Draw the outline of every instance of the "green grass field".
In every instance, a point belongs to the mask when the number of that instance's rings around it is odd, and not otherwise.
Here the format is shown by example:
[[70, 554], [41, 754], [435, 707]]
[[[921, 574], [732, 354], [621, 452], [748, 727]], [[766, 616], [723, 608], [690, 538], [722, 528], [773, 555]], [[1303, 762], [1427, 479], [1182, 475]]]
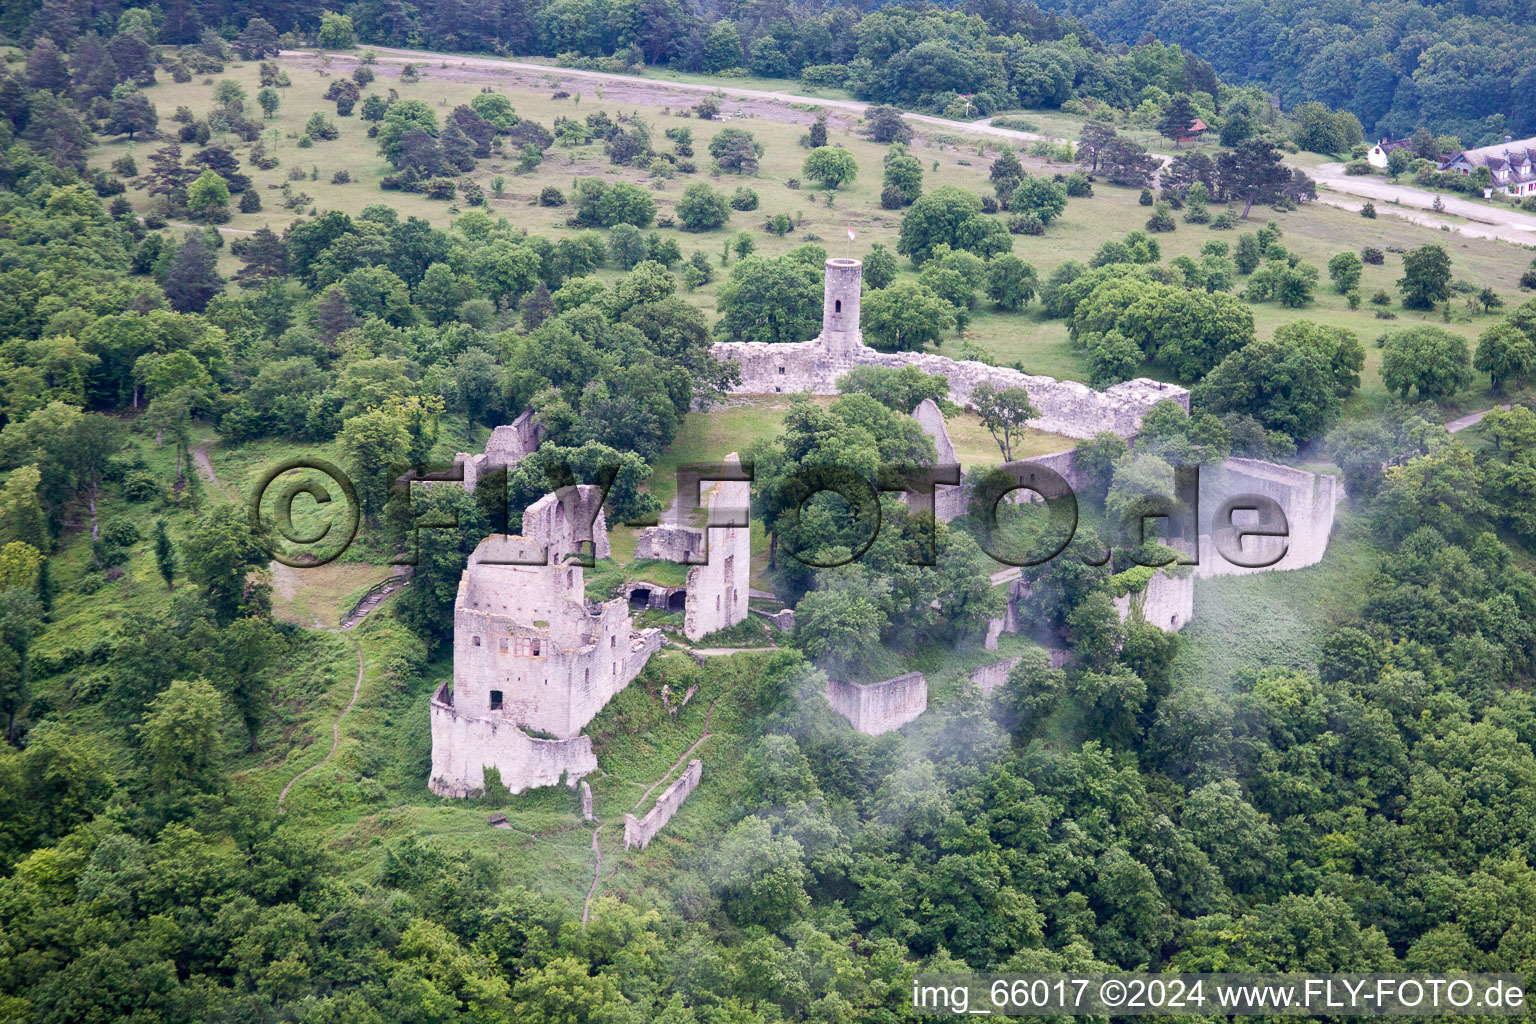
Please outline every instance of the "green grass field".
[[[398, 64], [381, 63], [369, 91], [425, 100], [443, 116], [484, 89], [503, 91], [520, 114], [549, 126], [557, 116], [580, 118], [595, 111], [638, 113], [650, 124], [658, 150], [668, 147], [661, 130], [675, 126], [691, 127], [698, 174], [655, 180], [644, 170], [611, 166], [598, 144], [552, 148], [535, 172], [517, 176], [511, 152], [496, 153], [469, 175], [485, 189], [490, 210], [531, 231], [556, 236], [566, 232], [567, 209], [537, 206], [538, 192], [550, 184], [566, 191], [579, 175], [638, 182], [652, 189], [663, 217], [689, 183], [702, 179], [727, 192], [745, 184], [760, 194], [759, 210], [734, 213], [726, 229], [697, 234], [660, 228], [678, 240], [685, 256], [701, 251], [719, 265], [725, 243], [738, 229], [750, 231], [760, 253], [778, 254], [807, 241], [842, 250], [847, 225], [857, 232], [856, 255], [875, 241], [894, 248], [901, 213], [878, 208], [884, 148], [863, 138], [849, 112], [829, 108], [832, 141], [852, 152], [860, 167], [858, 179], [831, 195], [808, 182], [790, 188], [806, 152], [798, 143], [814, 115], [808, 105], [728, 99], [725, 119], [709, 123], [687, 116], [698, 93], [668, 88], [664, 75], [600, 83], [547, 73], [467, 67], [448, 59], [422, 64], [419, 84], [400, 83]], [[413, 194], [381, 191], [377, 182], [389, 170], [360, 117], [338, 118], [322, 95], [332, 79], [356, 67], [356, 55], [296, 54], [279, 60], [293, 81], [267, 131], [279, 139], [268, 147], [283, 163], [268, 172], [244, 166], [264, 204], [262, 213], [235, 214], [225, 227], [231, 235], [266, 225], [278, 229], [310, 210], [338, 209], [354, 215], [373, 202], [446, 226], [462, 207]], [[1282, 226], [1285, 246], [1321, 270], [1336, 252], [1371, 245], [1388, 251], [1385, 266], [1367, 267], [1359, 289], [1364, 297], [1383, 289], [1395, 298], [1403, 250], [1433, 241], [1451, 251], [1456, 278], [1492, 287], [1511, 303], [1520, 299], [1516, 284], [1527, 260], [1505, 243], [1438, 232], [1388, 216], [1372, 220], [1316, 203], [1290, 214], [1255, 208], [1251, 227], [1273, 218]], [[1100, 183], [1093, 198], [1073, 200], [1042, 237], [1016, 236], [1014, 250], [1044, 277], [1065, 260], [1087, 261], [1104, 242], [1143, 224], [1148, 212], [1137, 204], [1137, 191]], [[981, 302], [966, 337], [1004, 363], [1019, 363], [1027, 371], [1067, 379], [1086, 379], [1085, 359], [1068, 345], [1064, 324], [1044, 319], [1035, 308], [1004, 314]], [[989, 195], [987, 173], [998, 142], [973, 135], [958, 121], [951, 130], [920, 123], [912, 151], [924, 164], [926, 189], [952, 183]], [[1415, 319], [1397, 308], [1398, 322], [1378, 320], [1370, 303], [1352, 311], [1323, 275], [1314, 305], [1299, 310], [1261, 304], [1254, 308], [1261, 336], [1292, 320], [1309, 319], [1348, 327], [1368, 342], [1385, 329]], [[228, 77], [245, 87], [252, 111], [259, 81], [255, 62], [230, 64], [225, 74], [182, 84], [163, 81], [147, 91], [167, 129], [178, 105], [202, 115], [212, 106], [213, 83]], [[708, 140], [725, 127], [746, 127], [765, 147], [756, 176], [710, 175]], [[1177, 231], [1159, 236], [1165, 259], [1197, 252], [1208, 240], [1232, 241], [1237, 234], [1181, 224]], [[1028, 111], [1017, 114], [1048, 135], [1075, 136], [1083, 119], [1058, 112]], [[95, 148], [90, 161], [104, 167], [124, 152], [134, 153], [143, 169], [156, 143], [117, 140]], [[341, 131], [339, 139], [299, 149], [303, 125], [315, 110], [323, 110]], [[292, 213], [277, 206], [281, 187], [295, 167], [306, 175], [291, 186], [311, 196], [311, 206]], [[1457, 299], [1449, 328], [1473, 338], [1497, 317], [1469, 314]], [[1373, 360], [1351, 412], [1368, 412], [1383, 398]], [[767, 215], [786, 213], [800, 221], [796, 231], [777, 238], [762, 227]], [[691, 297], [712, 317], [721, 272]], [[724, 85], [796, 91], [796, 83], [729, 79]], [[1074, 168], [1025, 156], [1024, 163], [1034, 173], [1059, 173]], [[505, 195], [492, 197], [492, 180], [505, 178]], [[332, 184], [332, 174], [345, 168], [352, 183]], [[222, 266], [227, 273], [238, 265], [225, 249]], [[130, 190], [130, 199], [143, 204], [145, 193]], [[618, 272], [605, 269], [598, 276], [611, 281]], [[551, 98], [562, 84], [570, 97]]]

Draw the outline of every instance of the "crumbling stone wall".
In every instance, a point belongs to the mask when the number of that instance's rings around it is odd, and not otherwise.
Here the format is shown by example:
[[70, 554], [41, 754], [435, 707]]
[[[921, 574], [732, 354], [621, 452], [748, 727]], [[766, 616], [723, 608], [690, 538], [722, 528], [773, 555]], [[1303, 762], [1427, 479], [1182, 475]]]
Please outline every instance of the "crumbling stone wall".
[[1006, 681], [1013, 668], [1023, 660], [1022, 655], [975, 668], [967, 677], [979, 686], [983, 694], [989, 695], [999, 686]]
[[673, 524], [662, 524], [642, 529], [637, 542], [636, 558], [669, 561], [683, 563], [702, 560], [705, 540], [703, 531], [695, 528]]
[[797, 393], [836, 394], [836, 379], [855, 365], [912, 366], [950, 380], [949, 400], [966, 406], [976, 386], [985, 380], [999, 388], [1024, 387], [1041, 415], [1030, 424], [1040, 429], [1084, 439], [1106, 429], [1126, 438], [1137, 433], [1142, 415], [1159, 401], [1172, 398], [1188, 409], [1189, 391], [1179, 386], [1140, 377], [1099, 392], [1085, 385], [972, 361], [957, 360], [931, 353], [882, 353], [864, 345], [857, 321], [862, 262], [848, 259], [827, 260], [822, 334], [811, 341], [790, 343], [722, 342], [711, 348], [716, 359], [738, 361], [743, 378], [734, 392], [746, 394]]
[[499, 771], [503, 784], [515, 794], [531, 787], [555, 785], [564, 779], [570, 786], [598, 767], [589, 738], [582, 734], [562, 741], [531, 737], [508, 718], [457, 713], [454, 694], [445, 682], [431, 700], [432, 767], [428, 785], [432, 793], [449, 798], [467, 798], [483, 793], [485, 766], [493, 766]]
[[[609, 548], [598, 487], [581, 486], [543, 497], [525, 512], [523, 536], [490, 535], [479, 543], [461, 579], [455, 606], [454, 681], [432, 704], [433, 752], [432, 791], [451, 796], [464, 796], [483, 786], [483, 765], [496, 764], [506, 785], [514, 791], [551, 783], [566, 774], [574, 779], [596, 767], [589, 740], [578, 731], [640, 672], [661, 641], [659, 630], [635, 631], [624, 596], [600, 603], [586, 601], [583, 567], [565, 563], [566, 556], [577, 552], [589, 521], [595, 557], [608, 557]], [[536, 739], [529, 731], [549, 733], [556, 739]]]
[[482, 454], [458, 453], [454, 461], [463, 466], [465, 488], [473, 492], [480, 477], [493, 470], [514, 465], [538, 447], [544, 436], [543, 428], [533, 418], [532, 409], [526, 410], [511, 423], [494, 428]]
[[1194, 574], [1187, 570], [1159, 571], [1152, 575], [1143, 591], [1128, 593], [1112, 600], [1122, 623], [1136, 616], [1166, 632], [1177, 632], [1190, 621], [1193, 615]]
[[914, 672], [872, 684], [861, 684], [829, 679], [826, 695], [829, 704], [847, 719], [855, 730], [868, 735], [879, 735], [898, 728], [915, 719], [926, 710], [928, 689], [925, 677], [919, 672]]
[[666, 789], [649, 812], [642, 818], [637, 818], [632, 814], [625, 814], [624, 849], [645, 849], [660, 830], [677, 812], [690, 794], [697, 788], [702, 776], [702, 762], [694, 758], [689, 763], [682, 776]]

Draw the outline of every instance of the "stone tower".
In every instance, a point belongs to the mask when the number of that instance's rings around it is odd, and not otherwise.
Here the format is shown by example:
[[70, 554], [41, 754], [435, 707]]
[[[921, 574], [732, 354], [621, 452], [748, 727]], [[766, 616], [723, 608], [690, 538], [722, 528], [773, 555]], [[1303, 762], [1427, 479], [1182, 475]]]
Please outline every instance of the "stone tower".
[[836, 360], [851, 359], [862, 344], [860, 325], [860, 300], [862, 280], [862, 264], [860, 260], [847, 258], [829, 258], [825, 265], [824, 308], [821, 340], [828, 353]]

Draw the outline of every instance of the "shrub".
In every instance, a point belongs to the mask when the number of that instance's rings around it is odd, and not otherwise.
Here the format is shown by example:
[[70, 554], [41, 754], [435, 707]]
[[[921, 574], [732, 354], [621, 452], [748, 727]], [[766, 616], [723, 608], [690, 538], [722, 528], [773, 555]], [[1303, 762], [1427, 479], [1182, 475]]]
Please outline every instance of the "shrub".
[[543, 187], [539, 195], [538, 200], [540, 206], [549, 207], [559, 207], [565, 205], [566, 199], [563, 193], [558, 187], [552, 185]]
[[1536, 269], [1527, 269], [1522, 275], [1519, 282], [1519, 287], [1523, 289], [1536, 290]]
[[262, 208], [260, 198], [255, 189], [248, 189], [240, 195], [239, 207], [240, 213], [251, 213], [260, 212]]
[[[982, 213], [993, 214], [998, 212], [999, 208], [999, 204], [996, 198], [989, 196], [982, 196]], [[884, 200], [884, 193], [882, 193], [882, 205]]]
[[346, 184], [351, 182], [351, 177], [348, 169], [340, 169], [333, 173], [331, 180], [331, 184]]
[[1362, 217], [1368, 219], [1376, 219], [1377, 213], [1374, 203], [1366, 202], [1363, 206], [1360, 212]]
[[1011, 215], [1008, 219], [1007, 227], [1010, 233], [1025, 235], [1043, 235], [1045, 231], [1045, 224], [1038, 216], [1032, 213], [1021, 213]]
[[757, 209], [759, 204], [759, 197], [755, 190], [743, 186], [736, 189], [730, 200], [730, 205], [732, 209], [740, 211], [752, 211]]
[[1370, 265], [1382, 265], [1384, 262], [1384, 254], [1381, 249], [1374, 247], [1366, 247], [1361, 250], [1361, 258], [1364, 263]]
[[906, 196], [903, 190], [895, 186], [887, 186], [881, 191], [880, 204], [883, 209], [894, 210], [903, 208], [906, 204]]
[[1390, 294], [1385, 290], [1377, 290], [1371, 297], [1369, 301], [1374, 305], [1381, 306], [1389, 306], [1392, 300]]
[[1138, 201], [1141, 206], [1150, 207], [1154, 205], [1155, 200], [1152, 191], [1148, 188], [1142, 188]]
[[434, 178], [427, 184], [426, 195], [429, 199], [445, 201], [454, 199], [457, 193], [457, 186], [453, 180], [445, 178]]
[[1355, 176], [1362, 176], [1371, 174], [1373, 169], [1369, 162], [1363, 159], [1349, 161], [1345, 167], [1345, 174]]

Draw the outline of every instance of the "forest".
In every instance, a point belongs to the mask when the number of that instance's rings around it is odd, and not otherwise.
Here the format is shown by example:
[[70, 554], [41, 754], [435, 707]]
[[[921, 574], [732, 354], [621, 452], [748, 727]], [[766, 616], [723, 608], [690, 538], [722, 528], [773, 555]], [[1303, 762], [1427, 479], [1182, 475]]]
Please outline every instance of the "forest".
[[[212, 4], [107, 10], [54, 1], [6, 9], [0, 153], [0, 1022], [532, 1021], [541, 1024], [762, 1024], [904, 1020], [917, 971], [1488, 971], [1536, 975], [1536, 695], [1536, 307], [1526, 250], [1324, 203], [1254, 89], [1227, 86], [1177, 40], [1112, 47], [1113, 26], [1032, 9], [734, 12], [732, 22], [647, 4], [632, 24], [666, 33], [622, 35], [623, 20], [558, 3], [536, 10], [360, 4], [345, 13], [273, 4], [260, 19]], [[617, 470], [607, 499], [615, 556], [590, 570], [588, 592], [604, 598], [639, 571], [630, 528], [669, 503], [672, 469], [737, 449], [756, 464], [752, 579], [797, 613], [791, 632], [749, 628], [713, 639], [722, 656], [668, 650], [592, 722], [600, 830], [564, 786], [450, 802], [430, 795], [427, 700], [449, 673], [453, 600], [470, 550], [561, 480]], [[839, 63], [854, 95], [941, 110], [965, 90], [1007, 109], [1037, 86], [1080, 108], [1075, 149], [950, 135], [892, 110], [756, 109], [702, 92], [634, 100], [448, 74], [445, 67], [274, 53], [280, 33], [311, 33], [337, 53], [385, 42], [599, 59], [636, 45], [647, 63], [718, 58], [771, 78], [769, 29], [790, 74]], [[1325, 562], [1304, 571], [1201, 582], [1200, 621], [1168, 633], [1115, 607], [1151, 578], [1124, 514], [1146, 493], [1170, 493], [1175, 470], [1236, 456], [1281, 460], [1340, 475], [1348, 495]], [[939, 352], [1105, 386], [1144, 374], [1192, 393], [1148, 410], [1132, 447], [1110, 432], [1082, 441], [1035, 430], [1025, 388], [978, 390], [967, 410], [950, 404], [946, 379], [915, 370], [855, 369], [832, 396], [728, 396], [738, 370], [710, 356], [713, 340], [803, 342], [820, 328], [824, 262], [841, 249], [864, 259], [864, 339], [879, 350]], [[967, 512], [942, 526], [882, 497], [884, 531], [859, 559], [860, 509], [825, 496], [791, 510], [775, 485], [803, 466], [920, 467], [937, 455], [910, 410], [937, 401], [965, 452]], [[243, 488], [296, 450], [334, 459], [355, 482], [365, 529], [341, 566], [283, 572]], [[1062, 556], [1024, 570], [1026, 629], [988, 652], [982, 640], [1008, 595], [983, 547], [1038, 545], [1048, 524], [1031, 506], [988, 514], [996, 464], [1073, 445], [1085, 479], [1078, 536]], [[400, 465], [449, 461], [528, 409], [543, 443], [506, 475], [398, 501]], [[878, 738], [851, 731], [823, 700], [829, 679], [878, 679], [920, 669], [933, 683], [927, 712]], [[611, 823], [671, 762], [704, 741], [705, 783], [649, 850], [622, 850]], [[1123, 118], [1098, 120], [1090, 103], [1140, 105], [1152, 87], [1167, 141], [1178, 144], [1199, 104], [1230, 101], [1250, 130], [1184, 147], [1163, 167]], [[345, 629], [410, 537], [420, 550], [409, 584]], [[1008, 654], [1022, 659], [990, 695], [967, 683], [969, 670]]]

